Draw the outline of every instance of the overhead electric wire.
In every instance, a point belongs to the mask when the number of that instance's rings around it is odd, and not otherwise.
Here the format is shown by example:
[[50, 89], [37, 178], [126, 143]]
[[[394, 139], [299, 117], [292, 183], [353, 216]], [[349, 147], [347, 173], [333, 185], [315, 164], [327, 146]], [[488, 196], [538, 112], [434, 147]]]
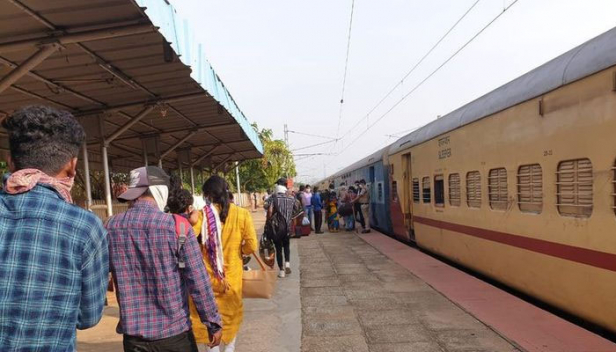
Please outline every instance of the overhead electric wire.
[[337, 138], [325, 136], [312, 134], [300, 132], [289, 130], [286, 131], [289, 133], [290, 133], [307, 136], [318, 138], [328, 139], [332, 140], [336, 140]]
[[419, 126], [407, 130], [401, 131], [397, 133], [393, 134], [388, 134], [384, 135], [387, 137], [394, 138], [400, 138], [405, 135], [418, 129], [423, 126]]
[[481, 0], [476, 0], [466, 11], [453, 25], [428, 51], [403, 77], [397, 84], [392, 87], [389, 91], [369, 112], [341, 137], [342, 139], [347, 135], [354, 130], [376, 110], [397, 88], [403, 84], [404, 80], [410, 76], [424, 61], [443, 41], [473, 9]]
[[501, 12], [469, 40], [456, 51], [445, 61], [440, 65], [433, 71], [424, 79], [420, 82], [410, 91], [406, 94], [398, 101], [388, 110], [383, 114], [374, 122], [371, 124], [350, 143], [346, 145], [344, 149], [340, 153], [336, 154], [339, 155], [345, 151], [369, 130], [392, 111], [401, 103], [419, 88], [435, 74], [448, 63], [473, 41], [482, 33], [489, 27], [509, 9], [520, 0], [515, 0]]
[[307, 146], [302, 147], [292, 150], [292, 152], [294, 152], [311, 148], [315, 147], [332, 143], [333, 143], [338, 140], [336, 139], [337, 140], [333, 140], [319, 143]]
[[307, 156], [324, 155], [333, 155], [330, 153], [310, 153], [306, 154], [294, 154], [295, 157], [302, 156]]
[[347, 76], [349, 59], [350, 53], [350, 49], [352, 34], [352, 30], [354, 10], [354, 6], [355, 0], [352, 0], [351, 4], [351, 8], [349, 26], [347, 42], [347, 46], [345, 62], [344, 70], [342, 87], [340, 103], [339, 112], [339, 117], [338, 124], [336, 132], [336, 139], [338, 138], [342, 117], [344, 98], [345, 93]]

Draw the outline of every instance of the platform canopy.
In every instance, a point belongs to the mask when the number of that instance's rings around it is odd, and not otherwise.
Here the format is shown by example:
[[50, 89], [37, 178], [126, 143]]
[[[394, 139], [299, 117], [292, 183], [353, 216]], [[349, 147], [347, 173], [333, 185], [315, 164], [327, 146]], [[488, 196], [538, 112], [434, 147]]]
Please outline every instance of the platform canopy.
[[[211, 169], [220, 169], [230, 162], [261, 157], [263, 149], [256, 133], [206, 59], [204, 47], [193, 40], [189, 23], [180, 19], [168, 2], [163, 0], [5, 0], [0, 3], [0, 121], [16, 109], [25, 105], [44, 104], [68, 110], [78, 117], [86, 129], [89, 160], [92, 168], [103, 170], [103, 153], [107, 153], [111, 170], [124, 171], [147, 164], [155, 165], [161, 163], [166, 168], [191, 167]], [[0, 129], [0, 150], [7, 151], [6, 133]]]

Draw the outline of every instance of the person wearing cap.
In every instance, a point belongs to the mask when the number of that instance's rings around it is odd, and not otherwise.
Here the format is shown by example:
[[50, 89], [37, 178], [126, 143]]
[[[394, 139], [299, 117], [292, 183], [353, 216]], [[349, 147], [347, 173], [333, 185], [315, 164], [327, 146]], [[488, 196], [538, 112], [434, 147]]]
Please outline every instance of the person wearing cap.
[[75, 351], [76, 329], [85, 329], [95, 326], [102, 317], [108, 281], [108, 251], [107, 236], [101, 221], [92, 213], [72, 204], [71, 190], [76, 173], [77, 157], [85, 141], [84, 129], [70, 113], [43, 106], [31, 106], [15, 112], [3, 121], [2, 125], [8, 134], [10, 157], [8, 161], [10, 174], [5, 175], [0, 200], [0, 351]]
[[[269, 209], [273, 206], [274, 202], [287, 223], [287, 227], [288, 231], [291, 231], [292, 227], [291, 225], [293, 221], [301, 216], [304, 212], [300, 201], [288, 194], [288, 191], [286, 187], [286, 179], [281, 178], [276, 183], [273, 195], [267, 199], [264, 205], [266, 213], [270, 214]], [[274, 242], [276, 249], [276, 258], [279, 269], [279, 273], [278, 277], [284, 278], [291, 273], [290, 256], [290, 240], [291, 232], [284, 238]]]
[[110, 268], [117, 289], [116, 293], [120, 309], [120, 319], [116, 331], [124, 335], [124, 351], [198, 351], [190, 320], [188, 308], [188, 294], [192, 298], [199, 316], [211, 336], [211, 348], [220, 344], [222, 324], [210, 282], [194, 232], [187, 220], [178, 216], [177, 221], [181, 221], [187, 237], [183, 245], [179, 242], [180, 235], [176, 229], [176, 220], [172, 215], [164, 213], [169, 191], [169, 177], [161, 168], [149, 166], [130, 171], [129, 189], [117, 198], [131, 203], [126, 213], [111, 216], [106, 225], [109, 235]]

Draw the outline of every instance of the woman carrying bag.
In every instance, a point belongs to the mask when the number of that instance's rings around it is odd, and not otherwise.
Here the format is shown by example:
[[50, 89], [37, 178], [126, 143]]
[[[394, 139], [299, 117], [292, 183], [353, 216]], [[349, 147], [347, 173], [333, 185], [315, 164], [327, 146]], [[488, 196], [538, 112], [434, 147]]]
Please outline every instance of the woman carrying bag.
[[[242, 284], [243, 266], [242, 255], [250, 255], [258, 250], [258, 242], [251, 216], [249, 211], [230, 203], [227, 181], [218, 176], [211, 176], [203, 186], [203, 194], [207, 204], [200, 213], [201, 233], [203, 240], [203, 255], [223, 324], [222, 342], [220, 347], [211, 348], [207, 347], [209, 340], [207, 329], [201, 322], [194, 306], [190, 305], [192, 326], [200, 351], [225, 352], [235, 352], [236, 337], [243, 318]], [[207, 345], [204, 350], [201, 344]]]

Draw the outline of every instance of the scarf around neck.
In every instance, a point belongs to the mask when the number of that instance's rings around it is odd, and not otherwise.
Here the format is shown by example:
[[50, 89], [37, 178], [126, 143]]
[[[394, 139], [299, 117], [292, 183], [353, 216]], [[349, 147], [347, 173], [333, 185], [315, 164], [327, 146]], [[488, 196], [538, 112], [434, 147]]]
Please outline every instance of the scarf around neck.
[[4, 189], [7, 193], [15, 195], [27, 192], [31, 190], [38, 184], [44, 184], [50, 186], [57, 191], [64, 200], [69, 203], [73, 203], [71, 192], [75, 178], [67, 177], [59, 179], [50, 176], [38, 169], [23, 169], [10, 174], [6, 181]]
[[214, 205], [210, 202], [207, 202], [203, 209], [203, 221], [201, 235], [202, 233], [208, 260], [211, 266], [214, 275], [218, 280], [222, 282], [225, 288], [227, 287], [225, 278], [224, 265], [224, 260], [222, 248], [222, 227], [218, 211]]

